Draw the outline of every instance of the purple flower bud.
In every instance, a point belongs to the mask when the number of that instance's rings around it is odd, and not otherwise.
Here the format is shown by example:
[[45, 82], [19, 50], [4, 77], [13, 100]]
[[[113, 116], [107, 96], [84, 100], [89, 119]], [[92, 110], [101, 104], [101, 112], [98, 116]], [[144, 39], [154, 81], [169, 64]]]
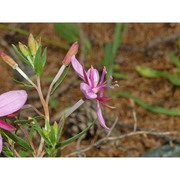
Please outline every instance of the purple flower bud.
[[14, 69], [15, 69], [15, 68], [17, 65], [17, 63], [9, 56], [3, 52], [1, 50], [0, 55], [0, 56], [4, 62], [5, 62]]
[[74, 55], [76, 55], [78, 51], [78, 45], [79, 47], [78, 42], [74, 42], [76, 43], [73, 43], [66, 55], [64, 59], [63, 60], [63, 64], [67, 66], [69, 65], [71, 61], [71, 57]]

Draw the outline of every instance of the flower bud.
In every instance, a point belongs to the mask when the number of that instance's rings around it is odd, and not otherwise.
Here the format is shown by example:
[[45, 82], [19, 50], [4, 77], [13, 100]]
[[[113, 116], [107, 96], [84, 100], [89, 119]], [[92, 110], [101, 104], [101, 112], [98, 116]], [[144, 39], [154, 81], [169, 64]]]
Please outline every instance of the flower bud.
[[32, 55], [34, 56], [36, 53], [36, 41], [33, 36], [34, 35], [30, 34], [28, 40], [28, 45]]
[[23, 54], [23, 55], [27, 57], [29, 55], [28, 48], [28, 47], [20, 42], [19, 43], [19, 48]]
[[4, 61], [10, 66], [14, 69], [16, 69], [16, 68], [18, 65], [11, 57], [7, 55], [3, 52], [1, 50], [0, 55], [0, 56], [2, 59]]
[[70, 60], [72, 56], [77, 54], [79, 45], [78, 46], [78, 42], [74, 42], [76, 43], [73, 43], [66, 55], [64, 59], [63, 60], [63, 64], [67, 66], [70, 64]]
[[41, 39], [39, 38], [35, 40], [36, 46], [36, 51], [37, 51], [41, 44]]

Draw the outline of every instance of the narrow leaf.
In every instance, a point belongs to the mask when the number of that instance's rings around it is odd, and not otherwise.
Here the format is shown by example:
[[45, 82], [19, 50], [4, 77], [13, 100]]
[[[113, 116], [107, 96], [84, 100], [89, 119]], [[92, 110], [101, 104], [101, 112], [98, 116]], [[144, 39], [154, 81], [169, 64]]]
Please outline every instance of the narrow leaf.
[[180, 76], [175, 75], [168, 73], [167, 76], [168, 80], [173, 84], [177, 86], [180, 86]]
[[137, 66], [136, 67], [137, 72], [143, 76], [150, 78], [155, 78], [166, 77], [167, 73], [166, 71], [161, 71], [155, 70], [151, 68], [147, 67]]
[[47, 54], [47, 47], [46, 47], [43, 52], [42, 55], [42, 67], [44, 67], [46, 62]]
[[19, 137], [14, 133], [12, 133], [8, 131], [4, 131], [5, 134], [15, 142], [19, 145], [26, 150], [30, 152], [34, 152], [33, 151], [28, 142], [23, 139]]
[[35, 119], [33, 119], [35, 123], [35, 128], [41, 137], [43, 137], [45, 141], [48, 145], [51, 145], [51, 143], [48, 139], [44, 134], [42, 129], [38, 123]]
[[180, 110], [172, 109], [166, 109], [162, 107], [158, 106], [154, 106], [150, 105], [147, 103], [143, 101], [139, 98], [130, 94], [131, 93], [125, 92], [120, 92], [113, 94], [115, 96], [119, 96], [132, 99], [133, 100], [139, 105], [148, 110], [152, 112], [159, 113], [172, 116], [180, 116]]
[[74, 136], [73, 137], [61, 142], [56, 145], [56, 148], [59, 148], [64, 146], [76, 140], [82, 136], [84, 134], [93, 126], [94, 122], [92, 123], [85, 129], [81, 132]]
[[78, 26], [74, 23], [55, 23], [54, 26], [55, 30], [58, 35], [66, 40], [70, 43], [72, 43], [79, 40], [80, 38], [80, 30]]
[[110, 43], [106, 43], [105, 45], [104, 54], [104, 63], [106, 67], [107, 71], [107, 76], [108, 78], [111, 74], [112, 75], [114, 63], [114, 60], [112, 50], [112, 45]]
[[118, 72], [117, 71], [113, 72], [113, 77], [121, 79], [128, 79], [128, 75], [122, 72]]
[[24, 124], [28, 124], [34, 120], [32, 119], [28, 119], [30, 120], [15, 120], [14, 123]]
[[116, 53], [117, 53], [118, 49], [120, 46], [122, 39], [122, 35], [121, 31], [122, 27], [122, 23], [117, 23], [116, 26], [115, 31], [113, 44], [112, 49], [113, 56], [115, 57]]
[[25, 83], [21, 81], [15, 80], [17, 79], [12, 78], [16, 83], [21, 84], [27, 87], [32, 88], [34, 86], [31, 84]]
[[60, 127], [58, 131], [57, 137], [58, 141], [61, 137], [62, 133], [65, 123], [66, 119], [65, 118], [63, 119], [62, 120]]
[[16, 46], [12, 44], [12, 46], [16, 54], [19, 58], [21, 60], [26, 63], [26, 64], [31, 65], [29, 61], [20, 53]]
[[176, 65], [179, 70], [180, 68], [180, 61], [177, 56], [173, 55], [175, 54], [170, 53], [169, 56], [170, 60]]
[[40, 45], [36, 53], [34, 61], [34, 69], [36, 74], [41, 75], [42, 73], [43, 68], [43, 64], [41, 56], [42, 45], [41, 47]]

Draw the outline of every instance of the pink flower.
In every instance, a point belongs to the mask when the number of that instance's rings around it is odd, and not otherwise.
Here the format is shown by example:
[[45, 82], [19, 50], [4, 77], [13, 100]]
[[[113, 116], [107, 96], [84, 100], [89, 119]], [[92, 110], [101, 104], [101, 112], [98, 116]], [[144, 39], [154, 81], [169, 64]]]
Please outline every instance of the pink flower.
[[[22, 108], [22, 107], [25, 103], [27, 99], [27, 95], [26, 91], [22, 90], [13, 90], [15, 91], [11, 91], [1, 94], [0, 97], [0, 117], [1, 117], [5, 116], [10, 115], [15, 112]], [[0, 128], [1, 128], [8, 131], [14, 131], [15, 129], [15, 127], [14, 127], [8, 123], [2, 120], [0, 120]], [[1, 154], [3, 144], [2, 140], [2, 136], [0, 134], [0, 152]]]
[[[100, 105], [100, 103], [110, 108], [116, 108], [106, 104], [106, 101], [110, 100], [112, 98], [106, 97], [104, 97], [104, 89], [107, 88], [112, 88], [115, 86], [117, 86], [117, 84], [111, 85], [113, 84], [108, 84], [107, 81], [104, 80], [106, 73], [107, 73], [105, 67], [104, 68], [102, 72], [101, 79], [100, 78], [98, 70], [92, 67], [91, 65], [91, 69], [90, 67], [86, 73], [84, 66], [81, 65], [75, 57], [76, 56], [72, 56], [71, 58], [71, 62], [73, 67], [75, 71], [78, 75], [84, 82], [81, 83], [80, 86], [81, 91], [83, 92], [87, 100], [88, 99], [96, 99], [97, 105], [97, 112], [98, 120], [101, 126], [106, 129], [108, 130], [109, 129], [106, 125], [103, 117], [102, 112]], [[112, 80], [112, 77], [109, 78]]]

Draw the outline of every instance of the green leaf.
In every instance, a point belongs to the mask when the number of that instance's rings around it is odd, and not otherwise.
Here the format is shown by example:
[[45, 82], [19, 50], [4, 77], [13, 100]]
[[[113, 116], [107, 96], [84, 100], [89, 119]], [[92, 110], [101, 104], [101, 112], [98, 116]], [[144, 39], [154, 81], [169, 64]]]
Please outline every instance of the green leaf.
[[111, 43], [107, 43], [105, 44], [104, 55], [104, 62], [107, 72], [107, 76], [108, 78], [111, 74], [112, 76], [113, 71], [114, 61], [112, 49], [112, 47]]
[[165, 71], [158, 71], [148, 67], [136, 66], [136, 68], [137, 72], [143, 76], [150, 78], [155, 78], [166, 77], [167, 76], [167, 72]]
[[32, 67], [29, 61], [22, 55], [14, 44], [12, 44], [12, 46], [16, 54], [19, 58], [21, 60]]
[[121, 79], [128, 79], [128, 75], [122, 72], [118, 72], [117, 71], [113, 72], [113, 77]]
[[61, 142], [56, 145], [56, 148], [59, 148], [64, 146], [76, 140], [82, 136], [84, 134], [93, 126], [94, 122], [92, 123], [86, 128], [81, 132], [74, 136], [73, 137]]
[[150, 105], [147, 103], [143, 101], [139, 98], [130, 94], [131, 93], [125, 92], [120, 92], [112, 94], [115, 96], [119, 96], [132, 99], [133, 100], [139, 105], [148, 110], [152, 112], [159, 113], [172, 116], [180, 116], [180, 110], [172, 109], [166, 109], [162, 107], [158, 106], [154, 106]]
[[[57, 139], [58, 141], [61, 137], [63, 128], [64, 128], [65, 123], [66, 119], [64, 117], [64, 120], [63, 118], [59, 129], [57, 135]], [[60, 120], [61, 120], [61, 119], [60, 118]]]
[[36, 53], [34, 60], [34, 69], [36, 74], [41, 75], [43, 70], [43, 65], [44, 61], [43, 63], [41, 55], [42, 46], [39, 46], [39, 47]]
[[85, 37], [83, 40], [83, 41], [85, 48], [85, 53], [86, 55], [90, 53], [92, 49], [91, 40], [90, 42], [89, 38]]
[[15, 120], [14, 123], [24, 124], [28, 124], [34, 120], [32, 119], [28, 119], [30, 120]]
[[27, 152], [22, 150], [18, 150], [20, 151], [18, 152], [21, 157], [27, 157]]
[[33, 151], [31, 147], [28, 142], [23, 139], [19, 137], [14, 133], [8, 131], [4, 131], [5, 134], [10, 138], [24, 149], [27, 150], [27, 151], [32, 153]]
[[5, 146], [3, 146], [3, 150], [2, 151], [4, 156], [9, 157], [15, 157], [15, 156], [11, 149]]
[[180, 86], [180, 76], [175, 75], [168, 73], [167, 76], [168, 80], [173, 84], [177, 86]]
[[47, 56], [47, 47], [46, 47], [43, 52], [42, 55], [42, 67], [44, 68], [46, 62]]
[[35, 128], [41, 137], [43, 137], [45, 141], [48, 145], [51, 145], [51, 143], [47, 137], [45, 135], [42, 129], [36, 120], [37, 119], [33, 119], [35, 123]]
[[180, 59], [179, 61], [178, 57], [171, 53], [169, 53], [169, 57], [172, 62], [176, 65], [179, 70], [180, 68]]
[[80, 38], [80, 30], [78, 26], [74, 23], [54, 23], [54, 27], [57, 34], [61, 37], [68, 41], [70, 43], [72, 43], [79, 40]]
[[122, 32], [121, 34], [122, 27], [122, 23], [117, 23], [116, 26], [115, 31], [113, 44], [112, 49], [113, 57], [115, 57], [119, 47], [120, 47], [120, 46], [122, 39]]
[[49, 121], [46, 119], [45, 122], [46, 130], [49, 131], [51, 130], [51, 126]]
[[56, 143], [56, 139], [57, 141], [56, 136], [53, 126], [51, 128], [50, 135], [50, 139], [52, 144], [55, 145]]
[[54, 86], [51, 92], [51, 95], [54, 94], [54, 93], [63, 81], [67, 74], [69, 70], [70, 66], [70, 65], [67, 67], [66, 68], [61, 76]]
[[15, 80], [17, 79], [12, 78], [16, 83], [21, 84], [27, 87], [32, 88], [34, 86], [31, 84], [25, 83], [21, 81]]

